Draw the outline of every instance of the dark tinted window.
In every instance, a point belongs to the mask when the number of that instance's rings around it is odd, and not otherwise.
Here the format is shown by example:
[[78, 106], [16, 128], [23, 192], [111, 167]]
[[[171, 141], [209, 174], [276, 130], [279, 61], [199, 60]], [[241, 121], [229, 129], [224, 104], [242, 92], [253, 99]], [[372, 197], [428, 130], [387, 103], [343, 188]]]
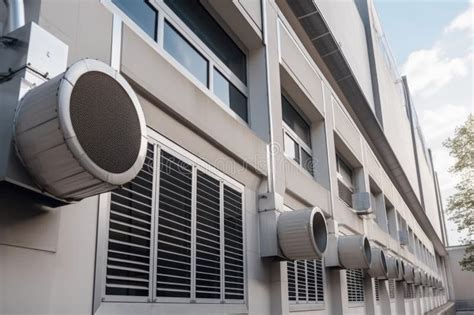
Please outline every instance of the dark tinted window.
[[217, 96], [244, 120], [247, 121], [247, 100], [245, 96], [233, 85], [218, 71], [214, 69], [214, 82], [213, 86], [214, 92]]
[[157, 39], [157, 23], [158, 13], [156, 9], [147, 1], [127, 0], [111, 0], [116, 5], [125, 13], [151, 37], [155, 40]]
[[282, 96], [282, 104], [283, 120], [307, 145], [311, 147], [310, 132], [310, 126], [303, 118], [293, 107], [286, 98]]
[[230, 37], [226, 33], [209, 13], [201, 4], [198, 0], [165, 0], [165, 2], [179, 17], [217, 56], [220, 60], [224, 62], [242, 82], [246, 83], [246, 56]]
[[169, 53], [181, 64], [206, 86], [208, 85], [208, 61], [197, 51], [194, 48], [187, 40], [185, 40], [177, 30], [166, 21], [164, 31], [164, 49]]

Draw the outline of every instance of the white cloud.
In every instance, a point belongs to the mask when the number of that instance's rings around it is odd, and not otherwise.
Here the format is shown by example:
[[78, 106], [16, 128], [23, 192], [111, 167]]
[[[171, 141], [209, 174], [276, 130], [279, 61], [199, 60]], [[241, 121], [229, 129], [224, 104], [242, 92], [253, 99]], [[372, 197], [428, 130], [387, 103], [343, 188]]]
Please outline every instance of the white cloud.
[[472, 59], [472, 53], [462, 57], [450, 57], [444, 52], [440, 46], [433, 47], [435, 48], [419, 50], [411, 53], [408, 58], [407, 62], [403, 65], [402, 70], [407, 76], [409, 81], [410, 89], [413, 94], [420, 94], [424, 96], [430, 95], [434, 93], [444, 86], [451, 82], [453, 79], [467, 75]]
[[468, 31], [472, 33], [474, 33], [474, 1], [471, 1], [470, 6], [467, 10], [458, 15], [445, 29], [445, 33], [447, 33], [455, 31]]
[[422, 127], [424, 135], [427, 141], [428, 142], [433, 144], [442, 142], [443, 140], [452, 135], [457, 124], [462, 121], [467, 117], [468, 113], [467, 109], [461, 106], [457, 106], [450, 104], [449, 104], [442, 106], [444, 107], [423, 110], [419, 113], [420, 117], [420, 123]]

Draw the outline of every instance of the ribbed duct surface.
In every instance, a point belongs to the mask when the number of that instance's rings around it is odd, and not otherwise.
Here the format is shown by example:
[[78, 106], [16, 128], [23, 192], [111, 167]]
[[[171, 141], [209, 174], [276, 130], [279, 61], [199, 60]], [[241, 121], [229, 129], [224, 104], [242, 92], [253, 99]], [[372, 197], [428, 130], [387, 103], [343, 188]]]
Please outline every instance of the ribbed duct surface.
[[338, 255], [340, 264], [346, 269], [369, 269], [372, 258], [371, 246], [367, 238], [363, 235], [343, 235], [338, 237]]
[[414, 272], [414, 284], [417, 285], [421, 285], [422, 283], [422, 272], [421, 270], [417, 268]]
[[379, 248], [372, 247], [371, 252], [372, 259], [371, 260], [370, 267], [368, 270], [368, 274], [372, 277], [378, 279], [387, 279], [388, 268], [385, 254], [383, 250]]
[[412, 284], [410, 283], [415, 283], [416, 273], [413, 266], [410, 264], [405, 264], [403, 278], [407, 283]]
[[305, 259], [309, 260], [321, 258], [326, 250], [327, 242], [327, 230], [324, 215], [320, 209], [315, 207], [299, 210], [283, 212], [279, 217], [277, 226], [278, 242], [283, 255], [290, 260], [300, 260]]
[[387, 270], [387, 278], [390, 279], [398, 279], [400, 270], [400, 263], [398, 259], [392, 256], [388, 255], [386, 256]]
[[111, 190], [132, 180], [140, 170], [145, 159], [146, 141], [146, 127], [142, 111], [137, 98], [131, 87], [120, 74], [102, 62], [86, 59], [73, 64], [66, 72], [31, 90], [21, 101], [15, 119], [15, 145], [20, 159], [41, 189], [62, 200], [73, 201]]

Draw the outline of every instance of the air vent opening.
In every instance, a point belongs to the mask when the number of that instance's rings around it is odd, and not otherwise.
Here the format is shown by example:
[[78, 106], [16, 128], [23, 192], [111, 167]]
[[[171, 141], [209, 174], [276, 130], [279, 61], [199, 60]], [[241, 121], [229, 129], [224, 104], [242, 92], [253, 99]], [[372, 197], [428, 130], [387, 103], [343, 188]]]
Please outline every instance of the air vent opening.
[[325, 252], [327, 246], [328, 236], [327, 230], [326, 223], [324, 216], [321, 212], [315, 212], [313, 218], [313, 224], [312, 222], [313, 230], [313, 236], [317, 247], [320, 252], [323, 253]]
[[81, 146], [89, 157], [98, 166], [107, 171], [115, 174], [125, 172], [133, 166], [140, 149], [140, 141], [141, 135], [140, 122], [131, 98], [117, 80], [105, 73], [97, 71], [89, 71], [80, 76], [73, 88], [70, 101], [70, 113], [73, 129]]

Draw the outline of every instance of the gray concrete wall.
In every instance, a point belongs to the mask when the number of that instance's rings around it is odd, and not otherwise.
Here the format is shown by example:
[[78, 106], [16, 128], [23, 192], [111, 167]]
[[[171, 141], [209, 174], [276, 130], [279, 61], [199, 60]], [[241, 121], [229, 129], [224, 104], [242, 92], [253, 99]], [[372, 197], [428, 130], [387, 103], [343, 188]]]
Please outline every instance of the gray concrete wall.
[[447, 263], [449, 264], [450, 274], [453, 293], [452, 299], [455, 300], [458, 305], [458, 309], [463, 308], [474, 312], [474, 272], [463, 271], [460, 265], [459, 266], [459, 261], [463, 258], [465, 251], [466, 246], [456, 246], [454, 247], [448, 247], [448, 252], [449, 254]]

